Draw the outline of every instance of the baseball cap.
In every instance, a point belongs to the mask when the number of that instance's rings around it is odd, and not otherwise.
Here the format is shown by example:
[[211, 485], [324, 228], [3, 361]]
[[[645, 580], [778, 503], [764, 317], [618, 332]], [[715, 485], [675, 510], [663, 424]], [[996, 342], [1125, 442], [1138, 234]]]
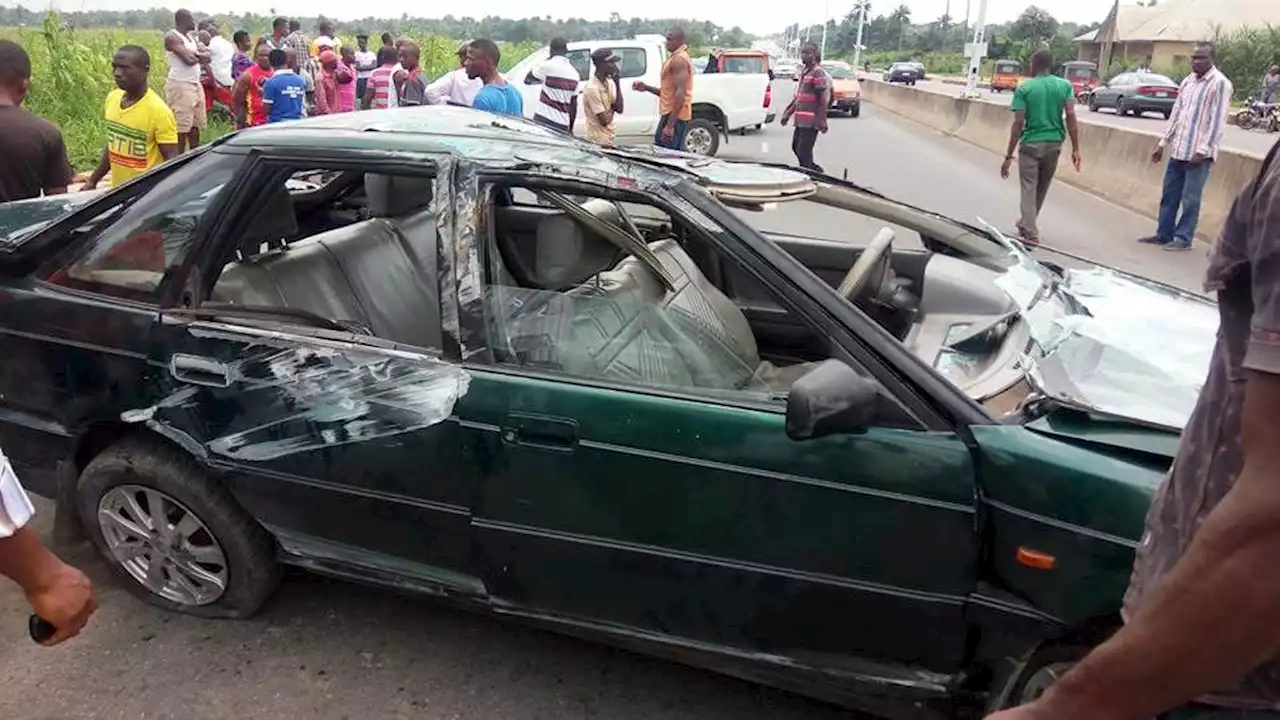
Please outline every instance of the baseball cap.
[[605, 62], [616, 61], [620, 58], [609, 48], [600, 48], [592, 52], [591, 57], [592, 61], [597, 64]]

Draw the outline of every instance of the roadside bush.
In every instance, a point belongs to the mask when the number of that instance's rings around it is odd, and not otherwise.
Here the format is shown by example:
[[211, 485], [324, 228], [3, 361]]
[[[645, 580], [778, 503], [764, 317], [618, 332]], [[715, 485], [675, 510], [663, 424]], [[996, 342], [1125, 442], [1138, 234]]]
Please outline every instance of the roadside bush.
[[1262, 78], [1272, 63], [1280, 63], [1280, 27], [1267, 26], [1259, 28], [1246, 28], [1230, 34], [1220, 34], [1214, 39], [1219, 67], [1233, 82], [1236, 98], [1241, 99], [1260, 90]]

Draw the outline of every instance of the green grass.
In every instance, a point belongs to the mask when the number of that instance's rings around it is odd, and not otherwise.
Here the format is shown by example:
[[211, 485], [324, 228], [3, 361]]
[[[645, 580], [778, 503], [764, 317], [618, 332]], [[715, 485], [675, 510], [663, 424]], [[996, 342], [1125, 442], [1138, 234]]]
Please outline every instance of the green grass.
[[[99, 159], [105, 138], [103, 103], [107, 94], [115, 87], [109, 62], [116, 48], [128, 44], [139, 45], [148, 51], [152, 58], [151, 87], [162, 93], [166, 71], [161, 32], [126, 29], [73, 29], [67, 26], [55, 12], [48, 12], [39, 28], [0, 28], [0, 38], [12, 40], [22, 45], [31, 57], [33, 70], [31, 90], [25, 103], [29, 110], [53, 122], [61, 129], [71, 164], [79, 171], [92, 169]], [[456, 67], [457, 40], [436, 36], [416, 37], [421, 49], [421, 64], [430, 77], [436, 77]], [[502, 45], [502, 69], [508, 69], [537, 47], [533, 42]], [[232, 124], [227, 116], [215, 113], [209, 120], [209, 128], [201, 139], [212, 139], [231, 132]], [[342, 38], [342, 42], [354, 42], [354, 38]]]

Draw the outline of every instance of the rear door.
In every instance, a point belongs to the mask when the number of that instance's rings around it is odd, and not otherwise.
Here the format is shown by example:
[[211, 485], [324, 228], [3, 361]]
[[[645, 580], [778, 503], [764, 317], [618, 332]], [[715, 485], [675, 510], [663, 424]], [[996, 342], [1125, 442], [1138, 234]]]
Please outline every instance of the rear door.
[[[384, 330], [395, 314], [439, 319], [435, 207], [449, 207], [449, 184], [428, 178], [415, 178], [421, 198], [390, 199], [384, 158], [290, 151], [286, 156], [262, 154], [201, 255], [181, 303], [164, 311], [151, 353], [159, 399], [134, 415], [203, 459], [295, 560], [337, 571], [413, 583], [421, 591], [483, 593], [472, 564], [468, 490], [460, 484], [457, 426], [450, 421], [454, 401], [467, 390], [467, 373], [442, 357], [438, 327], [412, 342]], [[335, 183], [349, 183], [350, 192], [328, 195]], [[384, 188], [387, 200], [374, 204], [374, 185]], [[431, 158], [419, 158], [419, 167], [431, 168]]]

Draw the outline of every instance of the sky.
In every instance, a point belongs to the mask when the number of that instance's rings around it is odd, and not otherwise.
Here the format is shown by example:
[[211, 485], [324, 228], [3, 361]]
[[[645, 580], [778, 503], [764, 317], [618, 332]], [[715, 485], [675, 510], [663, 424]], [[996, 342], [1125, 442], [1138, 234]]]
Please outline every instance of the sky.
[[[315, 15], [321, 14], [341, 20], [371, 13], [391, 17], [405, 13], [420, 17], [493, 15], [518, 18], [532, 14], [604, 20], [614, 11], [625, 17], [670, 17], [691, 16], [727, 27], [737, 25], [754, 34], [763, 35], [778, 32], [790, 23], [820, 23], [825, 11], [835, 18], [843, 17], [852, 8], [853, 0], [811, 0], [793, 5], [783, 0], [702, 0], [693, 4], [687, 0], [644, 0], [637, 2], [585, 2], [581, 0], [544, 0], [533, 5], [526, 0], [491, 0], [454, 6], [450, 3], [423, 3], [412, 0], [384, 0], [371, 4], [352, 3], [345, 0], [184, 0], [195, 13], [231, 10], [245, 12]], [[1035, 0], [1035, 4], [1047, 10], [1061, 21], [1102, 22], [1114, 0]], [[901, 3], [910, 7], [916, 23], [936, 18], [944, 12], [948, 0], [872, 0], [871, 16], [887, 13]], [[155, 5], [172, 6], [180, 0], [157, 0], [150, 2], [135, 0], [54, 0], [51, 5], [61, 10], [133, 9]], [[988, 0], [988, 22], [1002, 22], [1014, 19], [1031, 3], [1026, 0]], [[976, 20], [978, 0], [950, 0], [952, 16], [959, 22], [966, 16], [966, 2], [972, 2], [972, 17]], [[36, 1], [27, 7], [39, 6]]]

